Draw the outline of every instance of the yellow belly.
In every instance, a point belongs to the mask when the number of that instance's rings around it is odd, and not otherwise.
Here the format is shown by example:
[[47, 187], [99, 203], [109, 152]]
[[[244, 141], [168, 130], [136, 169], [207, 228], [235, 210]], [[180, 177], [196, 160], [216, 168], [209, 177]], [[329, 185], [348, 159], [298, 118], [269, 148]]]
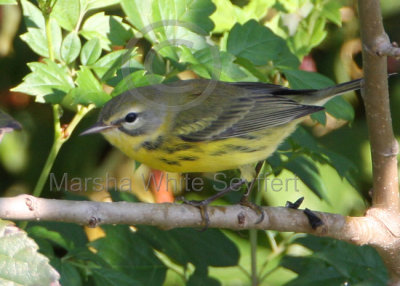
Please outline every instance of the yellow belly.
[[141, 137], [132, 137], [122, 132], [112, 131], [103, 133], [108, 141], [130, 157], [155, 169], [163, 170], [171, 172], [214, 172], [237, 168], [243, 165], [254, 163], [265, 159], [273, 153], [281, 142], [295, 130], [297, 120], [286, 125], [250, 133], [245, 137], [231, 138], [214, 141], [190, 142], [184, 141], [178, 137], [164, 136], [162, 142], [157, 142], [155, 138], [148, 144], [142, 144], [149, 138]]

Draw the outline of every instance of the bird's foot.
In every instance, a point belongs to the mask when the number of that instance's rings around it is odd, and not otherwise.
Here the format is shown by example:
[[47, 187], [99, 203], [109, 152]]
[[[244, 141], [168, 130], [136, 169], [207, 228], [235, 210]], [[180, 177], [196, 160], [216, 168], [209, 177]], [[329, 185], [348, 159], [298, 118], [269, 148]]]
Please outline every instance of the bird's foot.
[[184, 196], [178, 197], [174, 200], [177, 201], [181, 201], [185, 204], [186, 204], [199, 208], [202, 220], [202, 224], [203, 226], [201, 230], [202, 231], [206, 230], [208, 227], [210, 222], [208, 214], [207, 207], [210, 203], [232, 191], [237, 189], [239, 187], [245, 183], [245, 182], [246, 181], [242, 180], [237, 183], [232, 185], [227, 188], [204, 200], [196, 201], [198, 200], [188, 200], [183, 197]]
[[255, 223], [255, 224], [259, 224], [260, 223], [264, 220], [265, 216], [264, 212], [261, 206], [258, 205], [250, 201], [249, 202], [248, 196], [244, 195], [240, 201], [239, 203], [240, 205], [245, 206], [253, 210], [259, 217]]
[[200, 231], [205, 231], [209, 226], [210, 221], [209, 218], [207, 208], [208, 204], [212, 201], [209, 201], [209, 199], [207, 199], [199, 201], [195, 200], [188, 200], [182, 196], [176, 198], [175, 201], [181, 201], [185, 204], [193, 206], [199, 209], [202, 221], [201, 220], [202, 228], [201, 227]]

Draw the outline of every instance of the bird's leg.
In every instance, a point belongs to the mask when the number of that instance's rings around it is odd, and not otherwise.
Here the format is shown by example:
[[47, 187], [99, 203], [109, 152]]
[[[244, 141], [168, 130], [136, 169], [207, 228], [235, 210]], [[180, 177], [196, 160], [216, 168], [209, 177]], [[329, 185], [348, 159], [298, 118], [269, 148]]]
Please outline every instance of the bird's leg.
[[239, 182], [231, 185], [225, 189], [220, 192], [216, 193], [215, 195], [211, 196], [206, 199], [200, 201], [194, 200], [188, 200], [183, 197], [184, 196], [178, 197], [177, 196], [176, 201], [183, 201], [183, 203], [199, 208], [201, 213], [202, 221], [203, 226], [202, 231], [207, 229], [209, 224], [209, 219], [207, 210], [207, 206], [214, 201], [224, 196], [234, 190], [235, 190], [241, 186], [247, 181], [243, 180], [240, 180]]
[[[176, 201], [183, 201], [183, 203], [199, 208], [201, 214], [203, 227], [202, 230], [207, 229], [209, 224], [209, 219], [207, 210], [207, 206], [212, 202], [239, 188], [249, 180], [241, 179], [238, 183], [232, 184], [225, 189], [206, 199], [200, 201], [194, 200], [187, 200], [182, 196], [176, 198]], [[250, 208], [260, 215], [260, 216], [256, 223], [257, 224], [263, 221], [265, 215], [261, 207], [249, 201], [249, 196], [256, 182], [264, 162], [263, 160], [256, 165], [255, 171], [255, 175], [252, 175], [253, 179], [248, 184], [247, 192], [243, 196], [239, 203], [239, 204]]]
[[221, 197], [222, 197], [241, 186], [247, 181], [243, 180], [240, 180], [239, 182], [231, 185], [225, 189], [220, 192], [216, 193], [216, 194], [211, 196], [206, 199], [200, 201], [194, 200], [186, 200], [183, 196], [179, 197], [177, 197], [176, 201], [182, 201], [187, 204], [198, 207], [209, 205], [212, 202]]
[[264, 219], [265, 215], [263, 211], [262, 207], [254, 203], [249, 200], [249, 197], [252, 191], [262, 168], [264, 161], [261, 161], [257, 163], [255, 170], [255, 175], [254, 177], [248, 185], [247, 191], [243, 196], [240, 201], [240, 204], [244, 206], [248, 207], [255, 211], [258, 215], [259, 213], [259, 218], [256, 222], [256, 224], [257, 224], [261, 223]]

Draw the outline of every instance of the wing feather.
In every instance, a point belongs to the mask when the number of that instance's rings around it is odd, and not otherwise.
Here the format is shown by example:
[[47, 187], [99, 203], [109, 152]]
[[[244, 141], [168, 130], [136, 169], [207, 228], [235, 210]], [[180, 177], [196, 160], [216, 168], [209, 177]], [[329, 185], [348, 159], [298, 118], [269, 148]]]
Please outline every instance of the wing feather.
[[[304, 105], [286, 97], [273, 95], [272, 93], [278, 90], [279, 86], [271, 85], [271, 91], [263, 84], [263, 94], [258, 85], [254, 85], [253, 88], [247, 89], [238, 84], [219, 83], [210, 95], [198, 106], [180, 112], [175, 119], [175, 124], [174, 129], [177, 135], [183, 139], [189, 141], [196, 141], [217, 140], [245, 135], [249, 133], [266, 129], [286, 124], [296, 119], [318, 111], [324, 107]], [[287, 88], [280, 87], [282, 90]]]

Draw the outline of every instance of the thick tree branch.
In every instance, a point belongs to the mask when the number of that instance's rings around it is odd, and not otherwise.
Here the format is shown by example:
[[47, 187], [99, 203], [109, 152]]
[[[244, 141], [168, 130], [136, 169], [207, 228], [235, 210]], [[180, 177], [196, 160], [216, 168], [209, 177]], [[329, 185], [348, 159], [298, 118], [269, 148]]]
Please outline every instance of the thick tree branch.
[[368, 213], [379, 221], [396, 237], [395, 241], [383, 241], [375, 246], [381, 255], [391, 276], [390, 285], [400, 285], [400, 255], [399, 250], [400, 244], [399, 239], [400, 235], [399, 212], [398, 173], [397, 163], [398, 143], [393, 134], [388, 92], [387, 73], [387, 59], [384, 55], [399, 55], [398, 47], [392, 47], [383, 27], [379, 0], [359, 0], [358, 3], [361, 26], [361, 35], [363, 46], [363, 64], [365, 83], [363, 94], [370, 140], [373, 166], [373, 189], [372, 208]]
[[[165, 229], [185, 227], [202, 227], [202, 221], [199, 209], [189, 205], [168, 203], [160, 204], [117, 202], [112, 203], [85, 201], [72, 201], [37, 198], [29, 195], [22, 195], [11, 198], [0, 198], [0, 217], [4, 219], [37, 221], [36, 220], [68, 222], [88, 225], [93, 227], [102, 224], [116, 224], [153, 225]], [[208, 209], [210, 222], [209, 227], [216, 228], [225, 228], [239, 230], [255, 228], [272, 230], [309, 233], [320, 236], [327, 236], [361, 245], [365, 244], [380, 245], [384, 242], [394, 242], [398, 239], [383, 222], [376, 219], [374, 215], [368, 215], [364, 217], [345, 217], [341, 215], [318, 212], [314, 213], [323, 221], [323, 225], [314, 230], [310, 226], [309, 222], [303, 211], [281, 207], [263, 207], [265, 218], [259, 225], [255, 223], [259, 217], [254, 211], [246, 207], [238, 205], [230, 206], [209, 206]]]
[[398, 212], [399, 208], [398, 181], [397, 161], [398, 145], [393, 133], [389, 101], [387, 77], [387, 62], [386, 57], [380, 56], [376, 53], [381, 45], [382, 39], [387, 37], [383, 28], [380, 5], [378, 0], [359, 0], [359, 9], [361, 25], [361, 33], [363, 45], [363, 65], [365, 82], [363, 95], [366, 112], [371, 147], [373, 167], [373, 206], [377, 208], [383, 208], [390, 211]]

